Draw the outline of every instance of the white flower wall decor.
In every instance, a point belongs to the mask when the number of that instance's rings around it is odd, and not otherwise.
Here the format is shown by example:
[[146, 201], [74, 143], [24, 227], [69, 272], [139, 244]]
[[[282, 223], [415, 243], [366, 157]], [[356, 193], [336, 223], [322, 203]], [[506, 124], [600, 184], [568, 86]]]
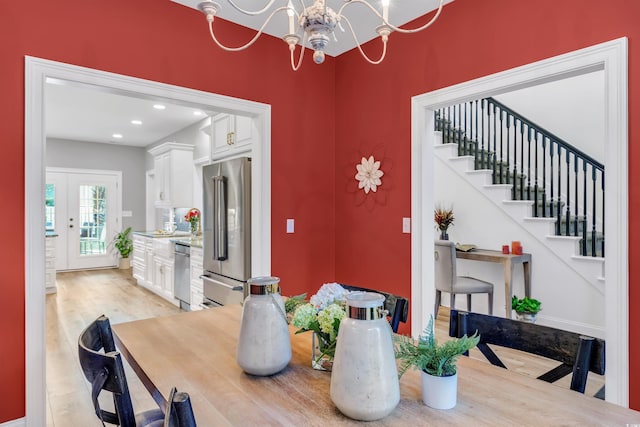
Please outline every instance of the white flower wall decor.
[[356, 165], [357, 172], [354, 178], [359, 182], [358, 187], [360, 189], [364, 189], [365, 194], [367, 194], [371, 191], [376, 192], [378, 187], [382, 185], [381, 178], [385, 173], [380, 168], [380, 161], [375, 161], [372, 154], [368, 159], [362, 156], [361, 163]]

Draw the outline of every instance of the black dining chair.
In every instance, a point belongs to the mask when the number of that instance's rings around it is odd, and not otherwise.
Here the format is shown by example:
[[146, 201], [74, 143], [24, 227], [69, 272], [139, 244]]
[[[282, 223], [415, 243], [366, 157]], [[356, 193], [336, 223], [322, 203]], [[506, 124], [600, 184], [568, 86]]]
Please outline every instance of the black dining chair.
[[351, 291], [377, 292], [385, 297], [384, 307], [388, 314], [388, 318], [393, 332], [397, 333], [400, 322], [406, 323], [408, 318], [408, 311], [409, 301], [407, 298], [384, 292], [367, 288], [348, 285], [340, 284], [344, 289]]
[[[116, 350], [112, 332], [109, 320], [106, 316], [102, 315], [89, 325], [80, 335], [78, 342], [78, 349], [79, 359], [84, 375], [92, 386], [91, 395], [96, 414], [103, 424], [107, 423], [127, 427], [146, 427], [159, 420], [164, 420], [164, 413], [159, 409], [155, 409], [136, 414], [134, 412], [121, 356]], [[98, 397], [103, 390], [112, 393], [115, 412], [111, 412], [101, 408]]]
[[[479, 331], [480, 341], [477, 347], [490, 363], [498, 367], [507, 368], [504, 364], [489, 346], [490, 344], [526, 352], [560, 362], [560, 365], [539, 376], [538, 379], [552, 383], [569, 374], [572, 375], [570, 388], [581, 393], [585, 392], [586, 384], [589, 371], [599, 375], [605, 375], [605, 340], [586, 336], [577, 333], [521, 321], [476, 313], [454, 310], [450, 310], [449, 336], [460, 337]], [[602, 388], [595, 397], [603, 397], [604, 392]]]
[[165, 418], [163, 427], [197, 427], [196, 422], [189, 395], [185, 392], [178, 392], [176, 388], [172, 387], [165, 412]]

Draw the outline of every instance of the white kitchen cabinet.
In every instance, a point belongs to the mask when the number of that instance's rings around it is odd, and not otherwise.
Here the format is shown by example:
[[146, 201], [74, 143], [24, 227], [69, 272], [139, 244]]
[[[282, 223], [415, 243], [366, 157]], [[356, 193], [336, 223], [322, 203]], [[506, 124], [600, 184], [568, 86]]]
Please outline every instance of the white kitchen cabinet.
[[195, 246], [191, 246], [190, 251], [190, 280], [191, 284], [190, 289], [191, 296], [190, 307], [192, 311], [201, 309], [203, 301], [203, 279], [200, 277], [203, 273], [203, 249]]
[[257, 135], [254, 121], [251, 117], [228, 114], [219, 114], [211, 119], [212, 134], [211, 155], [212, 160], [238, 153], [249, 151]]
[[167, 238], [156, 238], [148, 237], [138, 234], [134, 234], [132, 239], [134, 246], [132, 263], [133, 269], [133, 275], [139, 285], [144, 287], [154, 293], [177, 305], [177, 301], [174, 297], [173, 289], [174, 275], [174, 244]]
[[45, 239], [45, 292], [48, 294], [57, 292], [56, 279], [56, 246], [57, 236], [47, 236]]
[[155, 188], [153, 201], [156, 207], [192, 207], [193, 179], [193, 153], [194, 147], [191, 145], [172, 142], [168, 142], [155, 147], [148, 151], [154, 158], [154, 184]]

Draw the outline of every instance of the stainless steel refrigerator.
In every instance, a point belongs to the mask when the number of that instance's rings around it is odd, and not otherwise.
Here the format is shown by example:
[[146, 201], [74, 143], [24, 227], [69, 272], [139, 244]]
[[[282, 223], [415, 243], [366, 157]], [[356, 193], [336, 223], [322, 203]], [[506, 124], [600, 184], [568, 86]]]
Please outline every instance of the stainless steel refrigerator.
[[203, 171], [203, 186], [204, 200], [202, 221], [203, 233], [203, 257], [204, 269], [203, 276], [204, 297], [211, 304], [225, 305], [242, 302], [245, 294], [246, 284], [251, 275], [251, 158], [243, 157], [204, 166]]

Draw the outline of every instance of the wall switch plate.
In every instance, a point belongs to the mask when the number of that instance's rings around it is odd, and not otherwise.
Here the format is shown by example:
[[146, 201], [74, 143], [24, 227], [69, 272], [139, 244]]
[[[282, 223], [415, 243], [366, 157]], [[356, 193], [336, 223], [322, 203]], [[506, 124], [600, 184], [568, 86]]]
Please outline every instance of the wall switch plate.
[[403, 218], [402, 228], [402, 232], [407, 234], [411, 233], [411, 219], [406, 217]]
[[286, 233], [294, 233], [294, 219], [287, 219], [286, 222]]

